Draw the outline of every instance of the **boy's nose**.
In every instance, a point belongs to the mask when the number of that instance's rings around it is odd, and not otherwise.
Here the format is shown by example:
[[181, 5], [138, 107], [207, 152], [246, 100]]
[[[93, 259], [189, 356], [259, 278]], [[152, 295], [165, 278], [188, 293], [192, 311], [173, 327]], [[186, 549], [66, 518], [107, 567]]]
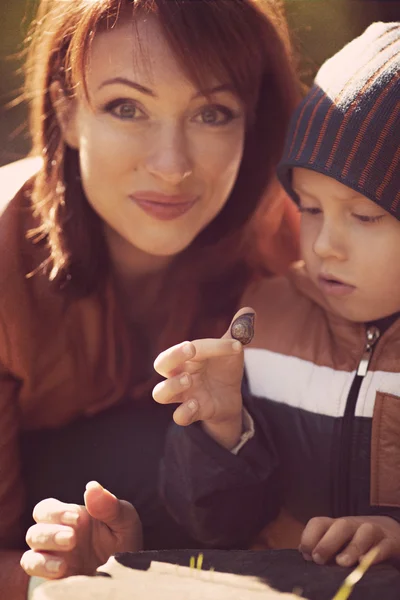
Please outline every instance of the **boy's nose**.
[[313, 244], [313, 249], [316, 255], [323, 259], [330, 258], [336, 258], [339, 260], [346, 260], [346, 251], [340, 231], [336, 228], [323, 224]]

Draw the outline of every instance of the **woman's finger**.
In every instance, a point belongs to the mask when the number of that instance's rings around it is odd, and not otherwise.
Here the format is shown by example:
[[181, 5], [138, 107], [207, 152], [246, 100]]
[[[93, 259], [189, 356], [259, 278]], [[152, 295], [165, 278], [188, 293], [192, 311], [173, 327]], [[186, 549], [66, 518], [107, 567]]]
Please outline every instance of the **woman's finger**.
[[56, 554], [50, 554], [38, 552], [32, 550], [28, 550], [22, 555], [20, 563], [25, 572], [30, 576], [35, 576], [50, 579], [57, 579], [63, 577], [67, 572], [67, 564], [65, 560]]
[[161, 404], [176, 403], [182, 401], [182, 393], [190, 389], [192, 381], [190, 375], [187, 373], [181, 373], [181, 374], [161, 382], [154, 387], [152, 394], [155, 401]]
[[350, 518], [339, 518], [334, 521], [320, 541], [315, 547], [312, 553], [313, 560], [318, 564], [324, 564], [334, 557], [341, 549], [344, 545], [352, 539], [360, 525]]
[[364, 523], [359, 526], [350, 542], [344, 550], [336, 557], [336, 561], [339, 565], [348, 567], [358, 563], [361, 557], [384, 538], [384, 533], [382, 529], [376, 525], [371, 523]]
[[33, 511], [33, 517], [36, 523], [51, 523], [69, 525], [73, 527], [78, 524], [83, 507], [76, 504], [71, 504], [65, 503], [53, 498], [48, 498], [43, 500], [36, 505]]
[[26, 542], [31, 549], [37, 551], [70, 551], [75, 547], [76, 541], [76, 535], [74, 529], [71, 527], [55, 524], [40, 523], [32, 526], [28, 530], [26, 536]]

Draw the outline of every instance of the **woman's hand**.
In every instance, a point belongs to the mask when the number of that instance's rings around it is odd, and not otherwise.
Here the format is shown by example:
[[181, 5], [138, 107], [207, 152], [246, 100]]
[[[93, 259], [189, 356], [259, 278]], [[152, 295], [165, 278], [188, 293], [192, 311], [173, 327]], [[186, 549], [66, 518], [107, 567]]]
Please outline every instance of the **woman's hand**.
[[[174, 412], [174, 419], [177, 424], [185, 426], [197, 421], [203, 421], [203, 427], [217, 442], [229, 449], [233, 448], [239, 440], [242, 432], [242, 402], [241, 387], [244, 364], [243, 347], [241, 343], [231, 337], [231, 327], [221, 339], [201, 339], [176, 345], [161, 353], [154, 362], [154, 369], [167, 379], [154, 387], [153, 397], [159, 404], [177, 403], [181, 404]], [[236, 313], [233, 322], [241, 315], [255, 313], [251, 308], [244, 308]]]
[[361, 516], [359, 517], [344, 517], [336, 519], [325, 517], [317, 517], [310, 520], [307, 524], [303, 532], [299, 549], [306, 560], [312, 560], [318, 564], [324, 564], [335, 557], [337, 565], [349, 567], [357, 563], [373, 547], [378, 547], [378, 553], [373, 563], [377, 563], [393, 558], [400, 559], [400, 524], [392, 518], [385, 516]]
[[110, 556], [118, 552], [142, 550], [142, 526], [137, 512], [130, 503], [118, 499], [96, 482], [89, 482], [84, 497], [85, 506], [64, 503], [52, 498], [39, 502], [34, 509], [33, 516], [36, 523], [27, 531], [26, 540], [31, 549], [22, 556], [21, 565], [28, 575], [52, 579], [73, 575], [92, 575], [97, 567], [105, 563]]

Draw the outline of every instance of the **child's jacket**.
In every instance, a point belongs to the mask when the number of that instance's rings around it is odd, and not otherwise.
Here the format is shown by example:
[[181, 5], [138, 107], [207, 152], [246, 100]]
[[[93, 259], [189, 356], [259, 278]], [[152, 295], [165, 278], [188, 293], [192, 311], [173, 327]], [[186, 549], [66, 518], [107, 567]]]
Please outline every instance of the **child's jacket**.
[[303, 527], [311, 517], [380, 514], [400, 520], [400, 320], [396, 316], [371, 324], [354, 324], [332, 314], [301, 265], [296, 265], [287, 278], [278, 278], [260, 282], [246, 294], [243, 305], [252, 306], [257, 312], [255, 338], [245, 352], [249, 410], [255, 422], [255, 434], [236, 455], [220, 447], [203, 432], [200, 425], [170, 429], [162, 472], [162, 492], [171, 511], [197, 538], [213, 546], [244, 545], [254, 540], [254, 534], [267, 524], [257, 542], [263, 546], [278, 547], [297, 547]]

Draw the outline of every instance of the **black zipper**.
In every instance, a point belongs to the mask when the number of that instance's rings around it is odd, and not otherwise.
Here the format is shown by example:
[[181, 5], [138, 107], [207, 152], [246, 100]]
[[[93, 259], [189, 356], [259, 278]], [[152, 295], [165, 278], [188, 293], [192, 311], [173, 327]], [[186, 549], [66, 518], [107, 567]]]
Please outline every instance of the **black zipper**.
[[375, 326], [369, 326], [366, 331], [366, 342], [364, 348], [363, 354], [360, 361], [347, 398], [345, 410], [342, 422], [340, 440], [339, 468], [338, 485], [338, 516], [344, 516], [352, 514], [352, 509], [350, 501], [350, 479], [351, 469], [352, 443], [353, 424], [356, 405], [361, 385], [364, 378], [368, 371], [369, 364], [372, 356], [375, 345], [380, 336], [380, 330]]

